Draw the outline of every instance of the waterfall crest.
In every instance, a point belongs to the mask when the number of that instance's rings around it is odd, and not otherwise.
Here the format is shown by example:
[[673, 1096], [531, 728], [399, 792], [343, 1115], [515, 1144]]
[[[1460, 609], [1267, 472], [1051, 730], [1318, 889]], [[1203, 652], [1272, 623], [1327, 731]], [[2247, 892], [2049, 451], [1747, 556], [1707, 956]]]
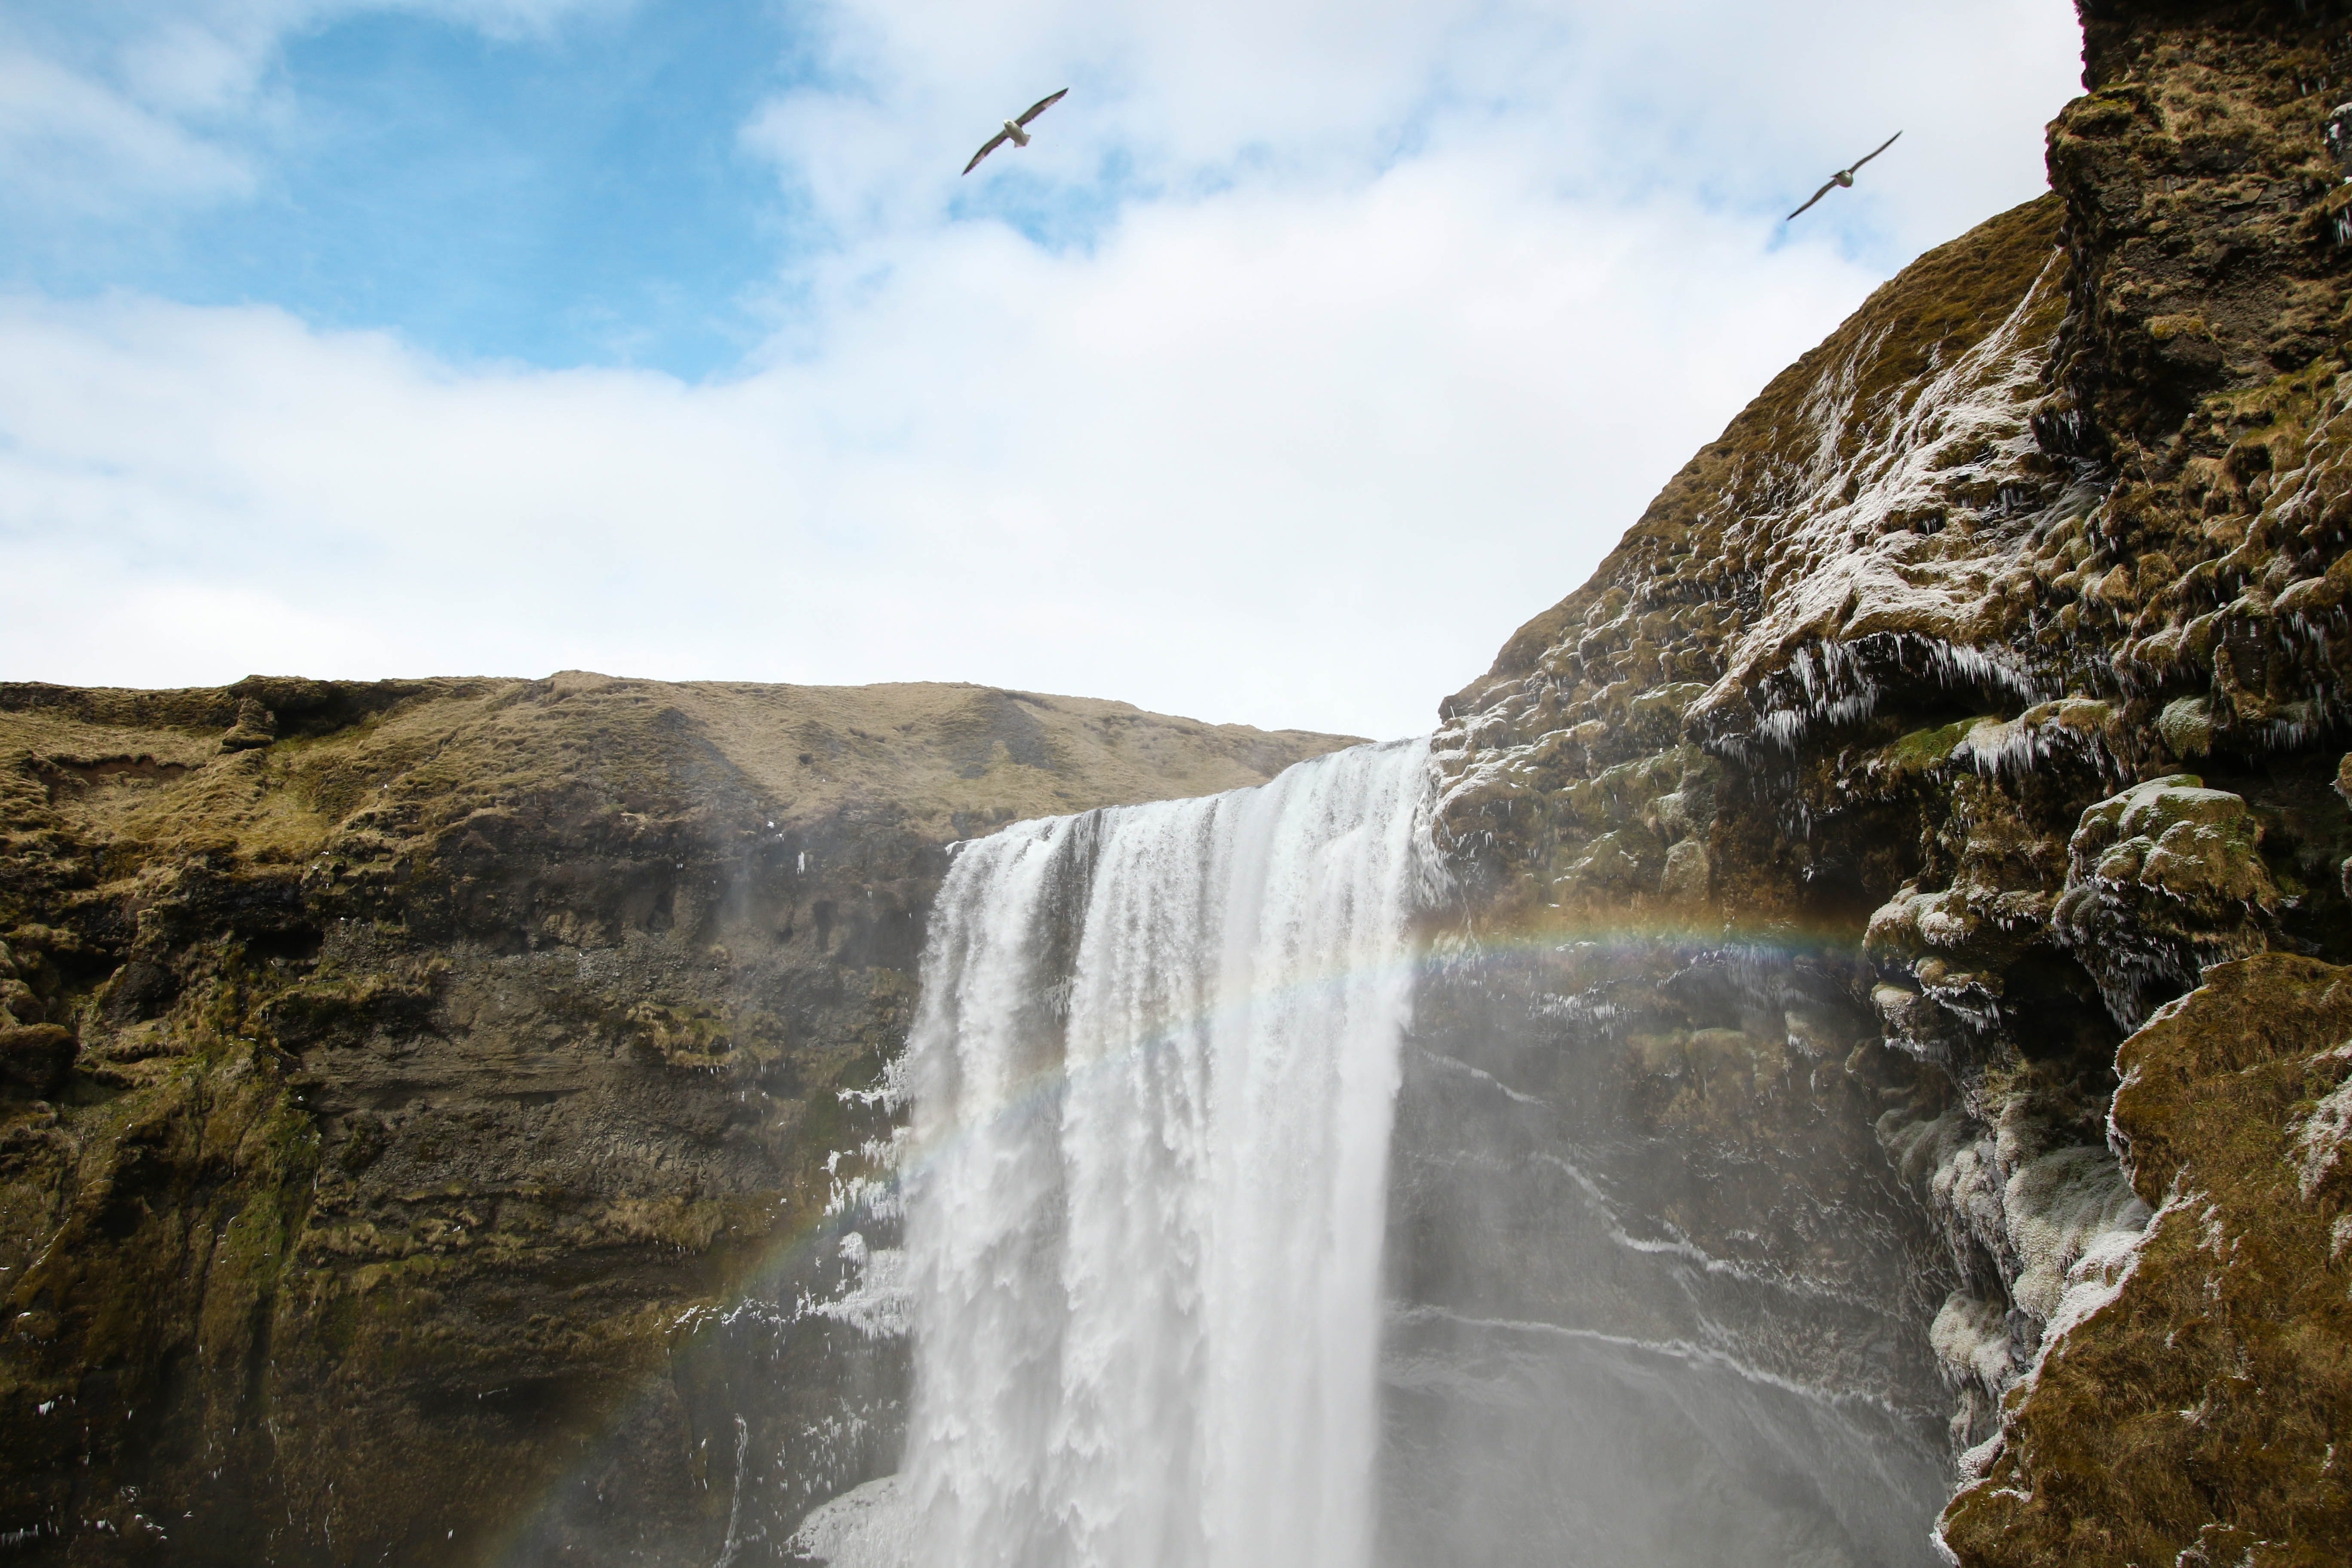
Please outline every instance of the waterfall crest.
[[1412, 991], [1405, 915], [1418, 880], [1428, 874], [1425, 743], [1359, 748], [1300, 764], [1262, 788], [1019, 825], [963, 848], [939, 898], [907, 1066], [914, 1138], [905, 1194], [919, 1375], [899, 1496], [902, 1554], [918, 1565], [1360, 1568], [1370, 1560], [1385, 1180], [1400, 1039]]

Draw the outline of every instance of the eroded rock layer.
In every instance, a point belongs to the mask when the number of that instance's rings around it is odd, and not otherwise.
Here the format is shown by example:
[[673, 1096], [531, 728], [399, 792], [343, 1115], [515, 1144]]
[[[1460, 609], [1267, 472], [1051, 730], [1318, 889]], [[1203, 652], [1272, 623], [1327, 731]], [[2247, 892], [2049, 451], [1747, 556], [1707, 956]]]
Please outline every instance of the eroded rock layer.
[[905, 1038], [923, 920], [953, 841], [1023, 816], [1255, 784], [1338, 740], [1164, 720], [1121, 705], [942, 685], [836, 689], [652, 683], [567, 673], [551, 679], [351, 684], [254, 679], [226, 690], [145, 693], [0, 687], [0, 1539], [20, 1560], [86, 1563], [691, 1563], [772, 1560], [805, 1506], [893, 1464], [906, 1366], [885, 1292], [840, 1293], [868, 1238], [845, 1230], [890, 1117], [871, 1090]]
[[[1769, 388], [1667, 487], [1589, 584], [1517, 633], [1487, 675], [1444, 705], [1441, 826], [1469, 891], [1456, 963], [1432, 985], [1430, 1028], [1556, 1128], [1603, 1118], [1583, 1184], [1515, 1175], [1499, 1184], [1526, 1213], [1594, 1210], [1654, 1257], [1686, 1248], [1677, 1341], [1835, 1398], [1881, 1401], [1898, 1423], [1944, 1422], [1963, 1484], [1943, 1529], [1963, 1563], [2335, 1562], [2352, 1551], [2336, 1446], [2352, 1438], [2340, 1309], [2352, 1271], [2336, 1237], [2334, 964], [2352, 959], [2343, 761], [2352, 564], [2352, 343], [2347, 343], [2352, 132], [2352, 28], [2336, 5], [2086, 5], [2088, 88], [2050, 129], [2053, 193], [1920, 259]], [[1607, 1331], [1626, 1315], [1583, 1281], [1539, 1291], [1517, 1320]], [[2225, 1084], [2200, 1039], [2249, 1029], [2264, 996], [2281, 1021]], [[1454, 1190], [1436, 1141], [1403, 1151], [1436, 1215]], [[1675, 1196], [1641, 1228], [1624, 1222], [1644, 1181]], [[1786, 1562], [1851, 1559], [1851, 1541], [1790, 1544]], [[1868, 1192], [1854, 1161], [1900, 1183], [1897, 1201]], [[2146, 1440], [2089, 1428], [2128, 1411]]]

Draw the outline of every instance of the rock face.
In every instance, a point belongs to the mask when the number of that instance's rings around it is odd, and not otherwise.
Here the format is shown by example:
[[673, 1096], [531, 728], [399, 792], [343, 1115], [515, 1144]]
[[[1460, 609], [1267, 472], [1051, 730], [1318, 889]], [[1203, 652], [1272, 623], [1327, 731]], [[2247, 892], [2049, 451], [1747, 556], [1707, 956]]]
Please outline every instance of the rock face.
[[88, 1563], [696, 1563], [772, 1556], [807, 1503], [889, 1467], [905, 1373], [903, 1342], [868, 1338], [887, 1292], [837, 1300], [867, 1163], [891, 1135], [873, 1088], [904, 1036], [922, 920], [953, 841], [1019, 817], [1255, 784], [1339, 738], [1205, 726], [1113, 704], [944, 685], [835, 689], [645, 683], [570, 673], [543, 681], [246, 682], [226, 690], [142, 693], [0, 687], [0, 1535], [22, 1560]]
[[2008, 1565], [2066, 1562], [2338, 1563], [2352, 1534], [2352, 1500], [2334, 1453], [2352, 1405], [2352, 1294], [2345, 1289], [2352, 1241], [2352, 1165], [2341, 1158], [2352, 1112], [2352, 972], [2303, 957], [2269, 953], [2209, 969], [2200, 988], [2167, 1007], [2125, 1044], [2113, 1121], [2139, 1200], [2157, 1211], [2143, 1238], [2101, 1261], [2106, 1279], [2072, 1308], [2077, 1326], [2054, 1342], [1980, 1471], [1946, 1519], [1946, 1540], [1968, 1561]]
[[[1475, 1318], [1447, 1297], [1498, 1289], [1517, 1261], [1461, 1257], [1445, 1220], [1473, 1200], [1517, 1217], [1516, 1244], [1564, 1266], [1519, 1298], [1512, 1320], [1566, 1334], [1626, 1334], [1678, 1298], [1674, 1340], [1834, 1400], [1878, 1402], [1900, 1430], [1943, 1424], [1962, 1482], [1941, 1529], [1962, 1563], [2325, 1563], [2352, 1555], [2337, 1447], [2352, 1439], [2342, 1306], [2352, 1270], [2338, 1217], [2338, 972], [2352, 953], [2343, 760], [2352, 525], [2351, 188], [2335, 149], [2352, 150], [2352, 28], [2338, 5], [2085, 4], [2087, 94], [2051, 127], [2053, 193], [1920, 259], [1769, 388], [1667, 487], [1589, 584], [1525, 627], [1441, 715], [1442, 830], [1468, 891], [1451, 964], [1424, 994], [1431, 1047], [1486, 1079], [1489, 1123], [1582, 1162], [1574, 1174], [1496, 1158], [1465, 1179], [1459, 1129], [1407, 1117], [1396, 1253], [1409, 1316]], [[1489, 1448], [1527, 1451], [1541, 1371], [1491, 1404]], [[1857, 1524], [1814, 1535], [1757, 1560], [1857, 1561]]]
[[[1391, 1364], [1394, 1562], [1439, 1560], [1449, 1540], [1489, 1543], [1473, 1561], [1524, 1561], [1570, 1511], [1573, 1533], [1618, 1561], [1925, 1564], [1928, 1525], [1946, 1493], [1948, 1394], [1927, 1331], [1958, 1279], [1874, 1124], [1894, 1108], [1899, 1139], [1954, 1110], [1947, 1076], [1885, 1038], [1865, 941], [1876, 902], [1969, 888], [1967, 876], [1921, 879], [1924, 837], [1979, 882], [2032, 860], [2033, 832], [1967, 761], [1969, 699], [1946, 696], [1931, 616], [1961, 621], [1982, 575], [1960, 547], [1981, 528], [2021, 536], [2034, 526], [2008, 462], [2030, 447], [2036, 361], [2065, 312], [2057, 203], [2041, 201], [1922, 259], [1763, 396], [1673, 482], [1593, 583], [1513, 638], [1490, 678], [1444, 705], [1439, 822], [1464, 886], [1464, 928], [1441, 935], [1401, 1108], [1392, 1257], [1406, 1326]], [[2050, 986], [2093, 1038], [2087, 1072], [2099, 1073], [2116, 1038], [2086, 975]], [[1970, 840], [1948, 819], [1955, 790], [1987, 821]], [[1858, 618], [1854, 646], [1822, 635]], [[2064, 837], [2040, 851], [2064, 874]], [[2065, 472], [2053, 497], [2081, 504]]]
[[[2051, 127], [2051, 193], [1920, 258], [1675, 475], [1591, 583], [1527, 626], [1440, 714], [1437, 821], [1459, 897], [1434, 912], [1398, 1110], [1390, 1215], [1381, 1557], [1398, 1565], [1538, 1561], [1570, 1540], [1596, 1561], [1846, 1564], [1990, 1564], [2335, 1563], [2352, 1559], [2352, 16], [2335, 0], [2084, 0], [2087, 91]], [[877, 1076], [903, 1037], [914, 949], [950, 841], [1018, 816], [1255, 782], [1333, 739], [1205, 729], [1117, 707], [963, 688], [674, 688], [567, 675], [547, 682], [247, 683], [226, 691], [145, 694], [0, 688], [0, 1540], [47, 1562], [745, 1562], [776, 1557], [803, 1506], [887, 1468], [906, 1371], [888, 1326], [887, 1212], [867, 1182], [892, 1133]]]

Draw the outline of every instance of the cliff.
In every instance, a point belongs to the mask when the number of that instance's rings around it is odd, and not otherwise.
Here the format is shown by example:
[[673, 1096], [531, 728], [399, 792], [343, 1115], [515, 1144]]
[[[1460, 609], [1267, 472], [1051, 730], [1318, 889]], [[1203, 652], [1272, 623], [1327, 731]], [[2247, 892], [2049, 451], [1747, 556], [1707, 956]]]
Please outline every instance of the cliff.
[[550, 679], [342, 683], [256, 679], [223, 690], [132, 692], [0, 686], [0, 1538], [26, 1562], [710, 1562], [888, 1460], [904, 1356], [844, 1310], [793, 1311], [840, 1283], [840, 1217], [890, 1126], [870, 1090], [904, 1037], [924, 915], [953, 841], [1020, 817], [1255, 784], [1339, 738], [1194, 724], [1108, 703], [954, 686], [811, 689], [625, 681], [571, 672]]
[[[1475, 894], [1465, 951], [1520, 955], [1476, 984], [1582, 1010], [1570, 1044], [1686, 1183], [1675, 1235], [1717, 1258], [1816, 1276], [1809, 1289], [1859, 1301], [1842, 1281], [1902, 1276], [1921, 1300], [1893, 1311], [1891, 1374], [1771, 1332], [1812, 1381], [1885, 1399], [1916, 1421], [1937, 1402], [1903, 1355], [1932, 1352], [1962, 1480], [1940, 1533], [1964, 1564], [2341, 1562], [2352, 1550], [2339, 1447], [2352, 1431], [2347, 1343], [2342, 975], [2352, 952], [2344, 745], [2352, 493], [2346, 184], [2352, 36], [2336, 5], [2085, 4], [2087, 87], [2050, 128], [2053, 193], [1920, 259], [1772, 385], [1667, 486], [1591, 583], [1513, 637], [1488, 674], [1444, 705], [1442, 831]], [[1899, 1208], [1830, 1189], [1857, 1125], [1910, 1194]], [[1520, 1032], [1479, 1066], [1524, 1089], [1545, 1044]]]
[[[2352, 1556], [2342, 1458], [2352, 1427], [2352, 757], [2346, 754], [2352, 504], [2352, 21], [2339, 4], [2084, 1], [2086, 91], [2050, 128], [2051, 193], [1920, 258], [1764, 393], [1669, 483], [1590, 583], [1523, 628], [1439, 714], [1437, 825], [1459, 896], [1435, 910], [1396, 1116], [1380, 1552], [1392, 1563], [1527, 1561], [1570, 1538], [1597, 1560], [1926, 1564], [1927, 1521], [1962, 1564], [2335, 1563]], [[1107, 705], [964, 688], [671, 687], [568, 674], [545, 682], [249, 683], [217, 692], [0, 691], [0, 1538], [37, 1562], [739, 1562], [778, 1555], [803, 1506], [888, 1467], [907, 1368], [863, 1267], [889, 1223], [868, 1182], [892, 1135], [877, 1075], [904, 1037], [915, 947], [950, 842], [1019, 816], [1256, 782], [1336, 739], [1213, 729]]]

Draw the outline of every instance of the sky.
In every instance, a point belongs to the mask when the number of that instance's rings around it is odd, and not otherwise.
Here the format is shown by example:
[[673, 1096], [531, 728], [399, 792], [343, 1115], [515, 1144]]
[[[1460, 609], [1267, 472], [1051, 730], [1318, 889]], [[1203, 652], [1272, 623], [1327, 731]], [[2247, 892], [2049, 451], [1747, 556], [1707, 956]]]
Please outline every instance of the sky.
[[[1521, 623], [1578, 586], [1669, 476], [1769, 379], [1915, 256], [2043, 189], [2042, 126], [2079, 88], [2079, 37], [2068, 0], [0, 0], [0, 679], [148, 687], [220, 684], [253, 672], [346, 678], [598, 670], [615, 675], [827, 683], [940, 679], [1108, 698], [1206, 720], [1384, 736], [1421, 732]], [[1065, 86], [1033, 142], [958, 173], [999, 121]], [[1829, 174], [1900, 129], [1893, 149], [1794, 224], [1782, 219]]]

